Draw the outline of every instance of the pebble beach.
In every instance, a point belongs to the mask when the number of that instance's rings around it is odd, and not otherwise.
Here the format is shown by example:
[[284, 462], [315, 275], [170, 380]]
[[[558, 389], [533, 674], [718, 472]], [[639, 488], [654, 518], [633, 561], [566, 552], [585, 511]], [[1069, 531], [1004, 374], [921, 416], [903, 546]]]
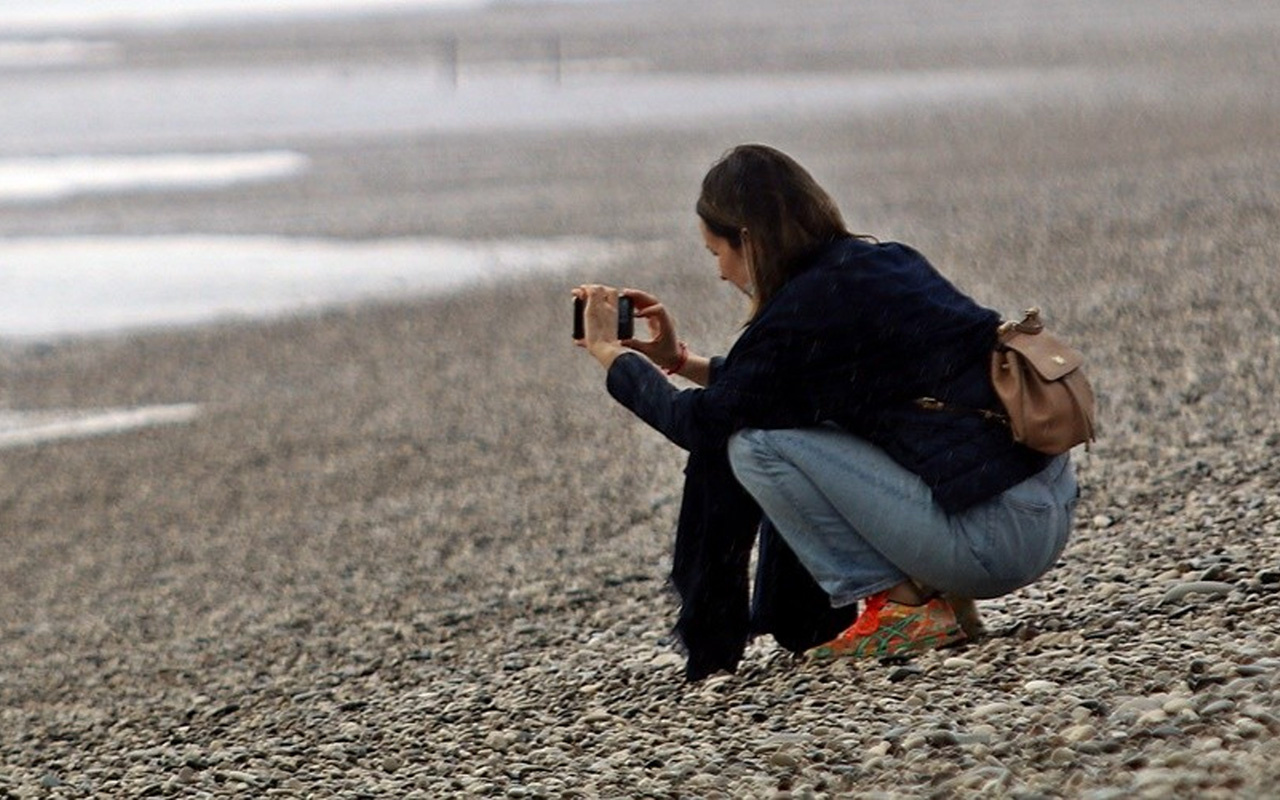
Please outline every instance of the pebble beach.
[[[1270, 1], [1011, 4], [801, 2], [783, 13], [768, 2], [508, 4], [369, 19], [125, 31], [116, 36], [126, 63], [160, 69], [189, 64], [434, 60], [443, 41], [460, 47], [457, 88], [490, 69], [546, 70], [547, 41], [559, 43], [551, 80], [564, 88], [601, 69], [708, 78], [906, 74], [1020, 77], [1015, 90], [847, 103], [838, 110], [781, 103], [758, 115], [721, 111], [684, 120], [636, 118], [622, 92], [598, 124], [512, 125], [248, 142], [303, 151], [312, 167], [300, 177], [203, 193], [128, 193], [4, 207], [2, 237], [212, 234], [371, 239], [434, 237], [476, 241], [586, 236], [613, 246], [552, 273], [265, 319], [0, 345], [0, 412], [198, 406], [178, 423], [0, 448], [0, 798], [233, 797], [327, 798], [554, 797], [895, 798], [1268, 798], [1280, 795], [1280, 144], [1280, 11]], [[851, 229], [912, 244], [979, 301], [1012, 316], [1031, 304], [1086, 354], [1101, 416], [1098, 442], [1074, 454], [1083, 492], [1072, 540], [1057, 567], [1035, 585], [980, 605], [987, 638], [900, 662], [806, 663], [764, 639], [751, 643], [739, 671], [688, 684], [671, 633], [677, 609], [667, 582], [684, 455], [608, 398], [599, 366], [571, 345], [569, 287], [590, 280], [649, 289], [665, 299], [694, 351], [725, 352], [746, 312], [701, 246], [692, 209], [703, 171], [740, 141], [763, 141], [794, 154], [838, 200]]]

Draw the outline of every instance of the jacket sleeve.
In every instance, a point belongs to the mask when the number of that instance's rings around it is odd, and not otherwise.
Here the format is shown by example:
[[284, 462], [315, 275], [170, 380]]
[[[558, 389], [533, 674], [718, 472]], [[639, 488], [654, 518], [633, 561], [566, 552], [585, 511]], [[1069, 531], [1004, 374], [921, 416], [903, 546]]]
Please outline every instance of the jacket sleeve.
[[677, 389], [651, 364], [639, 354], [625, 354], [615, 359], [608, 372], [607, 387], [613, 397], [678, 446], [691, 451], [706, 447], [723, 447], [732, 433], [743, 427], [788, 427], [798, 423], [780, 417], [779, 387], [786, 387], [786, 362], [783, 357], [789, 347], [786, 336], [754, 336], [745, 333], [728, 359], [713, 363], [711, 383], [705, 388]]
[[714, 356], [709, 359], [708, 378], [707, 384], [708, 386], [715, 382], [725, 361], [724, 356]]

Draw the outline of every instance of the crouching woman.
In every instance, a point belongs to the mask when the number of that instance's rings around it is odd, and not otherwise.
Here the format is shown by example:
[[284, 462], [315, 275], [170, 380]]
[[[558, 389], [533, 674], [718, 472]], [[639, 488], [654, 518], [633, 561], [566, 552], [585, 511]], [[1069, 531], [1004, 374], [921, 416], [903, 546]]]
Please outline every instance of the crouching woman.
[[[764, 145], [743, 145], [727, 153], [705, 176], [696, 208], [702, 236], [721, 277], [750, 299], [750, 319], [726, 357], [708, 358], [690, 351], [678, 336], [674, 319], [657, 297], [643, 291], [584, 284], [573, 291], [586, 302], [583, 347], [606, 369], [609, 394], [689, 453], [672, 576], [682, 604], [677, 630], [687, 651], [689, 679], [736, 667], [750, 635], [771, 633], [787, 648], [816, 657], [886, 657], [957, 643], [980, 629], [971, 600], [1004, 595], [1039, 578], [1054, 564], [1066, 545], [1078, 492], [1069, 455], [1047, 456], [1014, 442], [1007, 427], [974, 410], [999, 408], [987, 371], [1000, 317], [957, 289], [910, 246], [850, 234], [832, 197], [790, 156]], [[616, 336], [617, 300], [626, 295], [648, 327], [648, 338], [619, 341]], [[754, 591], [749, 597], [748, 562], [758, 531], [760, 548]], [[697, 388], [678, 389], [663, 373], [688, 378]], [[944, 400], [947, 412], [924, 408], [918, 398]]]

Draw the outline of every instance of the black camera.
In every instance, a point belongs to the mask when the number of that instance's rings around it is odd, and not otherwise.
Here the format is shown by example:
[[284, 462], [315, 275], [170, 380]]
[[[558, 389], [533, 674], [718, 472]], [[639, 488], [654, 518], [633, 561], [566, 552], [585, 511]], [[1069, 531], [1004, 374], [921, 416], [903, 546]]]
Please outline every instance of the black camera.
[[[630, 298], [623, 296], [618, 297], [618, 316], [617, 339], [622, 340], [632, 339], [634, 335], [634, 321], [633, 304]], [[585, 338], [584, 314], [585, 308], [585, 300], [575, 297], [574, 307], [573, 339], [578, 340]]]

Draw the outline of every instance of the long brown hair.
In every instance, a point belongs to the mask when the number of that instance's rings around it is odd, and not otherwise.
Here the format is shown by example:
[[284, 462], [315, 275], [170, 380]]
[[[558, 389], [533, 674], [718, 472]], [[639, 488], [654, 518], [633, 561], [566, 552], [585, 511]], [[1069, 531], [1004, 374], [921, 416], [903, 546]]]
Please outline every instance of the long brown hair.
[[754, 287], [752, 317], [791, 279], [820, 248], [836, 240], [850, 236], [837, 205], [828, 194], [797, 161], [778, 150], [762, 144], [745, 144], [733, 148], [710, 168], [703, 180], [696, 211], [710, 232], [727, 240], [736, 250], [746, 246], [746, 259]]

